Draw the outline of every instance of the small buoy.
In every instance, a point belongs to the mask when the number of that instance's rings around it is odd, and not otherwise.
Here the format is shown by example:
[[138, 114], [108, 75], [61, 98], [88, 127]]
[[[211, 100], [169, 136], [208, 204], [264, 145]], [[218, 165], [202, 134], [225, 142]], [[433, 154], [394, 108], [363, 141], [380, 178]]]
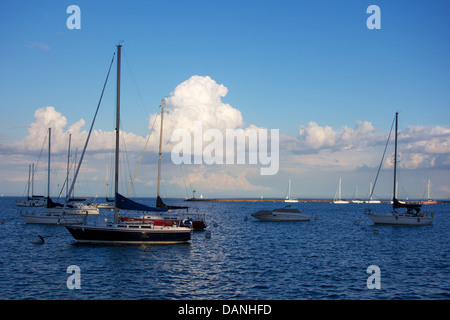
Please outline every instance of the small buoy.
[[379, 230], [378, 232], [378, 229], [374, 229], [373, 233], [376, 234], [378, 234]]
[[248, 221], [248, 217], [246, 215], [244, 218], [244, 221]]
[[319, 218], [316, 214], [315, 219], [316, 220], [320, 219]]
[[44, 242], [44, 238], [40, 235], [38, 235], [34, 240], [33, 238], [32, 243], [35, 244], [43, 244]]
[[359, 225], [360, 223], [359, 219], [358, 221], [356, 221], [355, 220], [354, 225]]
[[211, 238], [211, 231], [207, 230], [209, 231], [206, 231], [205, 236], [205, 238]]

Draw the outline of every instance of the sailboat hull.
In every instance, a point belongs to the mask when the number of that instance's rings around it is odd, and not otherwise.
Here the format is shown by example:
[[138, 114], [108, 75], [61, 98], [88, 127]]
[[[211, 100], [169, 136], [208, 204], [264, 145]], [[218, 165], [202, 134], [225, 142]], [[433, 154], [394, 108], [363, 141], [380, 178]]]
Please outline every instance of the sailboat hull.
[[29, 199], [27, 200], [19, 201], [17, 200], [15, 201], [17, 206], [22, 207], [41, 207], [46, 206], [47, 203], [46, 200], [34, 199]]
[[116, 225], [97, 226], [79, 225], [65, 226], [69, 231], [77, 242], [84, 243], [123, 244], [162, 244], [183, 243], [189, 241], [191, 238], [191, 231], [187, 228], [160, 228], [142, 224], [131, 225], [123, 224], [114, 224]]
[[63, 225], [80, 224], [84, 222], [84, 217], [75, 215], [56, 214], [46, 213], [40, 213], [34, 214], [22, 213], [21, 216], [24, 221], [28, 224], [42, 224], [59, 225]]
[[434, 218], [433, 216], [429, 216], [403, 215], [399, 214], [385, 215], [369, 214], [369, 216], [375, 224], [380, 225], [393, 225], [416, 226], [429, 225], [433, 222]]

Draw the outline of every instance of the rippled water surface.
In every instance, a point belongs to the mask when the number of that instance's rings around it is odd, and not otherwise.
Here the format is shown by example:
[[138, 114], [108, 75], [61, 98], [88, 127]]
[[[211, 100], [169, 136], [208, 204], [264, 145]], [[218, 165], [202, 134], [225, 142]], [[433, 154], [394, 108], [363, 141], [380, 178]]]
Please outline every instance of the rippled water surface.
[[[285, 203], [217, 202], [189, 203], [200, 212], [206, 212], [211, 238], [205, 237], [205, 232], [194, 232], [189, 244], [136, 246], [124, 245], [78, 245], [64, 226], [26, 225], [21, 218], [12, 198], [0, 198], [0, 244], [0, 299], [266, 299], [270, 300], [313, 299], [450, 299], [450, 204], [441, 204], [424, 207], [428, 211], [434, 211], [436, 215], [434, 225], [421, 227], [404, 227], [374, 226], [369, 217], [364, 214], [365, 204], [340, 205], [325, 203], [301, 203], [292, 205], [313, 218], [308, 222], [260, 222], [249, 215], [261, 209], [282, 207]], [[76, 264], [80, 269], [81, 289], [68, 290], [66, 283], [69, 275], [66, 268]], [[370, 265], [379, 265], [381, 289], [367, 289], [367, 280], [370, 275], [366, 271]], [[38, 235], [45, 237], [45, 243], [40, 245], [31, 242]], [[378, 203], [371, 208], [390, 210], [390, 206]], [[111, 218], [111, 213], [104, 210], [97, 219]], [[152, 204], [154, 199], [143, 199], [144, 203]], [[184, 203], [180, 200], [172, 200], [171, 204]]]

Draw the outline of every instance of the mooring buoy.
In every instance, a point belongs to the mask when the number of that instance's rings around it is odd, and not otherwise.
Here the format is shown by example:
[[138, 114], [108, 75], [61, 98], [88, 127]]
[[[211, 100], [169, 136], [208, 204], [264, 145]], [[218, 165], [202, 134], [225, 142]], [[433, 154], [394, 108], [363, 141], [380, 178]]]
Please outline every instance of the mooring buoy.
[[35, 244], [43, 244], [44, 242], [44, 238], [40, 235], [38, 235], [34, 240], [33, 238], [32, 243]]

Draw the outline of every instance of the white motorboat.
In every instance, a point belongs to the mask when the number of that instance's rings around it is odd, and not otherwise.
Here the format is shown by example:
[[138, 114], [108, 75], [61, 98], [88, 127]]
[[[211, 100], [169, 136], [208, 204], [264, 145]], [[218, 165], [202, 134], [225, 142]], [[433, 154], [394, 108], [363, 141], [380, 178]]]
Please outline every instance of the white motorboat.
[[302, 213], [298, 210], [294, 208], [291, 208], [289, 204], [287, 207], [271, 210], [273, 211], [265, 210], [261, 210], [255, 213], [251, 214], [252, 216], [261, 221], [309, 221], [310, 217]]

